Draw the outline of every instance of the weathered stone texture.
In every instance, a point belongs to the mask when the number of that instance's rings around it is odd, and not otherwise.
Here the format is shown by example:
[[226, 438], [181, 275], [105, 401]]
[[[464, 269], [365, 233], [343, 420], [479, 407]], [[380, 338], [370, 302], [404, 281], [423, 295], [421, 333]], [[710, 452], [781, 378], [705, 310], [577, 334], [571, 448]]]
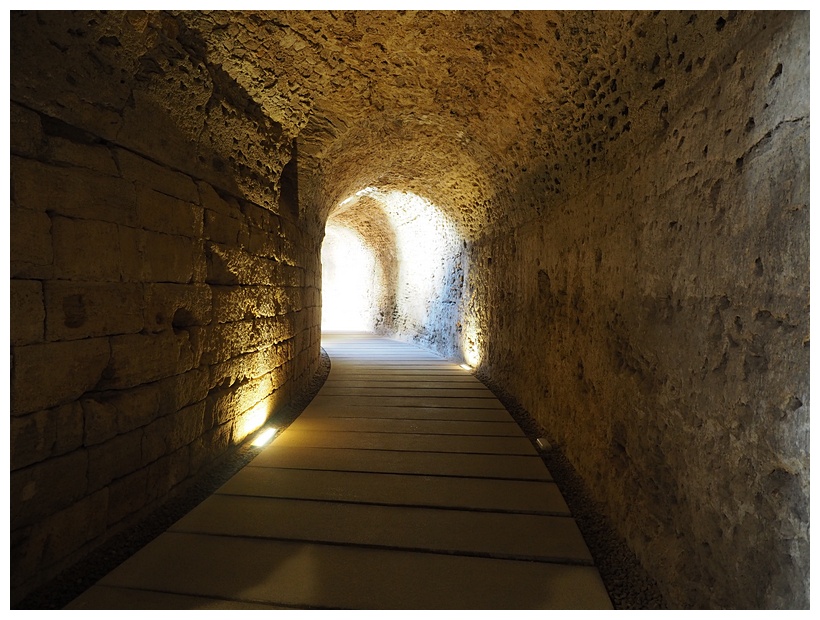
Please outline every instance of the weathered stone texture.
[[[54, 247], [55, 278], [84, 281], [115, 282], [120, 280], [120, 256], [117, 225], [106, 221], [68, 219], [63, 217], [53, 217], [52, 222], [52, 231]], [[86, 253], [90, 248], [94, 248], [95, 256], [90, 264]]]
[[33, 160], [15, 158], [12, 165], [12, 180], [14, 197], [18, 205], [30, 209], [58, 214], [66, 217], [134, 225], [136, 221], [136, 202], [133, 184], [123, 179], [78, 168], [47, 165]]
[[83, 431], [84, 421], [82, 409], [78, 402], [23, 416], [15, 416], [11, 418], [11, 469], [15, 470], [53, 456], [58, 456], [76, 449], [83, 445]]
[[53, 251], [51, 235], [51, 221], [47, 214], [18, 207], [12, 204], [10, 218], [11, 277], [28, 278], [44, 278], [53, 277]]
[[109, 361], [110, 353], [108, 342], [104, 337], [66, 342], [58, 342], [14, 347], [12, 351], [11, 406], [12, 415], [18, 415], [73, 401], [98, 383]]
[[132, 283], [108, 283], [104, 284], [62, 281], [53, 281], [46, 284], [45, 304], [46, 310], [46, 340], [71, 340], [90, 337], [139, 332], [143, 327], [143, 285]]
[[[805, 14], [716, 12], [592, 14], [564, 13], [393, 16], [393, 28], [406, 21], [439, 33], [461, 26], [452, 45], [429, 39], [423, 46], [391, 39], [386, 56], [414, 59], [403, 72], [401, 62], [368, 68], [385, 79], [368, 90], [367, 121], [328, 96], [318, 106], [334, 109], [321, 119], [316, 113], [300, 137], [300, 152], [320, 160], [305, 192], [331, 212], [328, 222], [357, 230], [373, 249], [387, 284], [373, 301], [379, 330], [430, 345], [446, 355], [461, 353], [532, 412], [569, 457], [674, 606], [807, 607], [808, 545], [808, 123], [807, 22]], [[391, 217], [385, 195], [394, 188], [430, 199], [462, 235], [464, 252], [438, 250], [437, 257], [451, 262], [434, 295], [417, 299], [403, 289], [408, 259], [414, 266], [426, 258], [422, 235], [415, 235], [416, 252], [403, 252], [402, 233], [414, 224]], [[423, 55], [442, 48], [462, 58], [445, 63], [460, 78], [433, 90], [434, 68]], [[351, 29], [366, 42], [370, 15], [327, 23], [320, 14], [310, 17], [323, 33]], [[464, 103], [429, 101], [453, 93], [460, 86], [471, 89]], [[355, 101], [356, 76], [345, 81], [347, 102]], [[441, 228], [430, 225], [430, 237], [446, 237]]]
[[177, 199], [138, 183], [137, 188], [137, 219], [141, 227], [149, 230], [196, 238], [201, 236], [203, 227], [202, 220], [202, 210], [195, 203]]
[[12, 280], [10, 289], [11, 329], [11, 341], [13, 345], [27, 344], [43, 341], [45, 315], [41, 282], [34, 280]]
[[12, 522], [20, 526], [30, 525], [60, 509], [65, 508], [85, 495], [88, 487], [87, 480], [88, 456], [85, 451], [79, 450], [65, 455], [59, 456], [13, 472], [10, 481], [10, 494], [12, 499], [11, 516]]
[[[565, 453], [675, 607], [808, 607], [808, 127], [808, 14], [786, 12], [386, 11], [12, 12], [11, 44], [12, 500], [12, 580], [15, 598], [154, 502], [244, 437], [259, 411], [273, 411], [304, 386], [319, 363], [322, 274], [318, 251], [326, 222], [356, 229], [373, 250], [384, 289], [373, 299], [373, 327], [473, 363], [531, 411]], [[49, 476], [64, 462], [77, 475], [51, 498]]]
[[124, 179], [138, 182], [142, 185], [189, 203], [198, 202], [199, 194], [196, 184], [190, 177], [153, 162], [132, 152], [121, 149], [117, 149], [114, 154], [121, 174]]
[[[806, 97], [776, 94], [779, 64], [800, 74], [800, 52], [806, 44], [803, 29], [760, 32], [754, 19], [738, 17], [744, 52], [730, 46], [710, 59], [736, 80], [733, 89], [708, 74], [689, 92], [667, 78], [663, 131], [633, 134], [648, 137], [597, 167], [596, 193], [579, 192], [539, 219], [473, 244], [468, 292], [475, 300], [468, 310], [480, 327], [481, 368], [523, 402], [562, 447], [675, 606], [782, 607], [807, 605], [801, 582], [807, 574], [808, 514], [808, 280], [808, 202]], [[534, 324], [521, 323], [508, 314], [511, 307], [532, 318]], [[769, 51], [769, 37], [779, 40], [777, 51]], [[629, 85], [623, 72], [618, 83]]]
[[[273, 120], [253, 112], [254, 103], [221, 68], [203, 56], [197, 37], [168, 14], [114, 13], [14, 14], [11, 192], [12, 318], [12, 483], [13, 580], [16, 599], [106, 537], [109, 528], [120, 528], [242, 439], [262, 421], [247, 411], [276, 412], [294, 382], [302, 387], [311, 377], [295, 377], [293, 313], [301, 307], [285, 289], [299, 279], [279, 271], [282, 244], [276, 180], [291, 152], [291, 140]], [[290, 242], [288, 268], [316, 272], [318, 235], [300, 233]], [[227, 257], [228, 282], [212, 277], [213, 243]], [[219, 402], [218, 417], [226, 422], [216, 427], [210, 390], [230, 392]], [[99, 511], [84, 524], [80, 517], [93, 508]], [[318, 340], [310, 355], [318, 357]]]

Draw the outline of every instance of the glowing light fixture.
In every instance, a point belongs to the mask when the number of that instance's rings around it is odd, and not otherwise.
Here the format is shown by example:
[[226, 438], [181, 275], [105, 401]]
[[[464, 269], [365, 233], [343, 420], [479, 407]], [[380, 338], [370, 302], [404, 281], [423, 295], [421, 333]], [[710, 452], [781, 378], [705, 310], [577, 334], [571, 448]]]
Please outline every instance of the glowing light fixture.
[[459, 366], [463, 369], [467, 371], [472, 371], [473, 369], [473, 367], [468, 364], [464, 363], [463, 363]]
[[362, 196], [369, 195], [377, 191], [377, 189], [373, 187], [367, 187], [363, 189], [356, 192], [356, 196]]
[[354, 198], [354, 196], [350, 196], [339, 204], [340, 207], [345, 205], [351, 202]]
[[277, 432], [277, 428], [269, 427], [262, 430], [253, 441], [251, 445], [255, 447], [260, 447], [265, 445], [270, 442]]

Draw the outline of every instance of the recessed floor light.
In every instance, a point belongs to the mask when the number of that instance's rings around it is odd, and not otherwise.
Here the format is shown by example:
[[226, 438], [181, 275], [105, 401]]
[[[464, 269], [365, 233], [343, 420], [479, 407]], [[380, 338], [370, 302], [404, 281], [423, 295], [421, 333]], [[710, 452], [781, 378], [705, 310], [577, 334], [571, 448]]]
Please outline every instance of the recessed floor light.
[[278, 429], [270, 427], [261, 431], [254, 440], [251, 445], [255, 447], [260, 447], [265, 445], [270, 442], [275, 435]]

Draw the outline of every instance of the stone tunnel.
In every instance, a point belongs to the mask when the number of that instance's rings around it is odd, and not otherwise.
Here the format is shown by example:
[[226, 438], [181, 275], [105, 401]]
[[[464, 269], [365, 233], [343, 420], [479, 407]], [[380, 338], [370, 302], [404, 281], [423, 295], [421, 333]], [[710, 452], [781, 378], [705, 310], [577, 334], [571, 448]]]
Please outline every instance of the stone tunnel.
[[360, 276], [337, 287], [357, 286], [356, 327], [413, 343], [468, 364], [527, 411], [566, 459], [672, 607], [808, 608], [809, 596], [809, 12], [465, 12], [368, 11], [12, 12], [10, 18], [11, 217], [10, 537], [12, 603], [21, 599], [173, 495], [306, 389], [319, 366], [323, 308], [323, 268], [329, 305], [332, 275], [353, 272], [345, 261], [359, 255]]

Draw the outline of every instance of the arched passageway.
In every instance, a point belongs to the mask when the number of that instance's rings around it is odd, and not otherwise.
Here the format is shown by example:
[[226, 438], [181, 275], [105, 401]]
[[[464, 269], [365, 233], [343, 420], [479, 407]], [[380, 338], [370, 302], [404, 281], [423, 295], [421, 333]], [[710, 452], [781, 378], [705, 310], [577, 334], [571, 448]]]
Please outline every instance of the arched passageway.
[[322, 240], [329, 225], [353, 230], [371, 250], [384, 287], [372, 306], [376, 330], [466, 361], [538, 421], [674, 607], [808, 607], [809, 453], [809, 173], [808, 16], [801, 12], [169, 11], [13, 12], [10, 16], [11, 482], [12, 598], [16, 601], [173, 495], [306, 389], [321, 363]]
[[385, 289], [383, 264], [377, 258], [374, 248], [355, 231], [343, 226], [329, 224], [326, 230], [322, 248], [322, 332], [339, 331], [372, 331], [376, 320], [375, 301]]
[[[458, 335], [464, 283], [464, 250], [466, 244], [456, 224], [438, 207], [422, 197], [411, 192], [383, 191], [373, 187], [367, 187], [342, 200], [329, 216], [323, 253], [336, 245], [334, 237], [341, 230], [367, 253], [372, 261], [356, 277], [359, 283], [366, 283], [366, 290], [352, 285], [346, 291], [344, 283], [337, 289], [339, 275], [349, 276], [350, 270], [358, 267], [352, 252], [353, 245], [323, 263], [323, 292], [329, 284], [343, 304], [360, 303], [359, 316], [362, 320], [355, 326], [379, 333], [392, 335], [429, 346], [446, 356], [461, 357]], [[334, 305], [324, 298], [323, 313], [334, 313]]]

